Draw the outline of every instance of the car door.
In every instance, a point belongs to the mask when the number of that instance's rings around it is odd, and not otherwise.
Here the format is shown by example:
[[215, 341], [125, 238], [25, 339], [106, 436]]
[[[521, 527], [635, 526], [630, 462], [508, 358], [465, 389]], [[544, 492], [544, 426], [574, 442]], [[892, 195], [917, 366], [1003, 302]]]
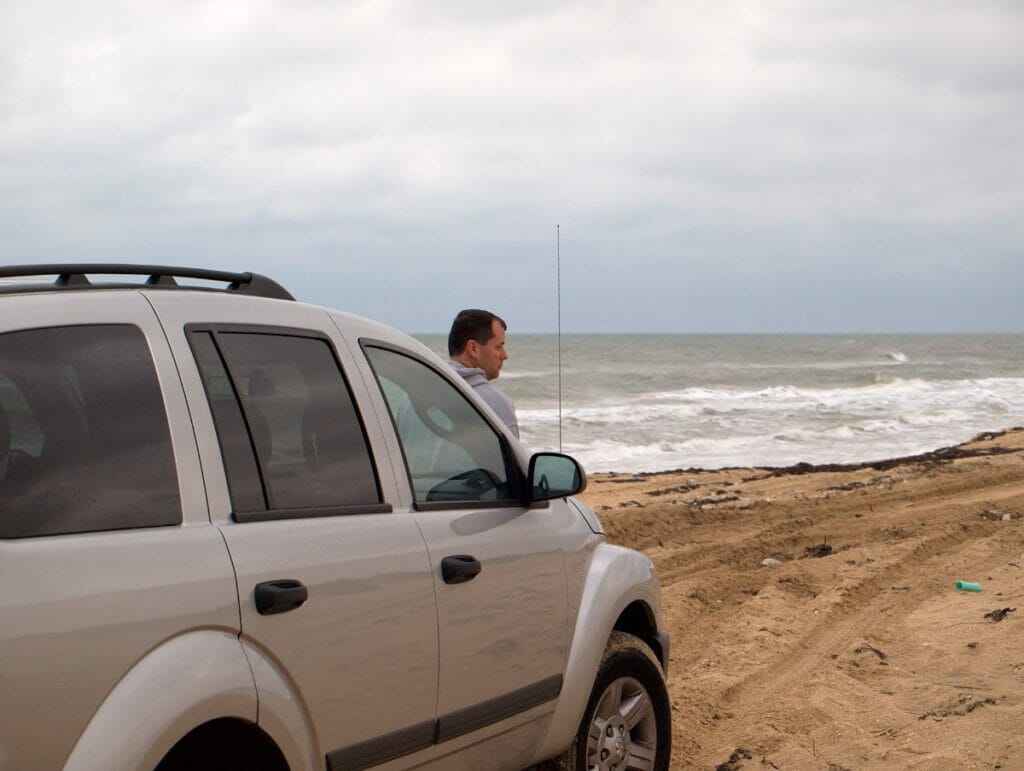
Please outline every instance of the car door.
[[[538, 706], [549, 704], [560, 692], [567, 640], [566, 580], [559, 528], [566, 525], [551, 508], [530, 508], [523, 503], [523, 481], [505, 439], [485, 417], [486, 410], [425, 358], [392, 345], [364, 341], [363, 347], [391, 413], [409, 481], [412, 513], [426, 540], [437, 593], [441, 661], [438, 694], [438, 742], [445, 742], [515, 717], [536, 715]], [[502, 757], [500, 763], [515, 766], [516, 758]], [[518, 749], [530, 752], [529, 741], [522, 741]]]
[[[370, 765], [433, 743], [438, 657], [436, 610], [430, 567], [422, 538], [413, 519], [390, 505], [386, 477], [382, 482], [368, 431], [376, 421], [364, 421], [344, 369], [343, 351], [320, 330], [327, 317], [317, 310], [283, 303], [278, 326], [240, 324], [236, 316], [214, 307], [203, 309], [214, 322], [187, 324], [181, 354], [184, 381], [194, 381], [197, 422], [212, 421], [218, 451], [207, 459], [208, 475], [223, 475], [227, 496], [211, 502], [211, 515], [221, 528], [237, 573], [243, 643], [262, 664], [254, 668], [263, 703], [270, 712], [280, 700], [279, 682], [289, 682], [294, 690], [285, 700], [302, 705], [328, 769]], [[168, 308], [167, 327], [180, 327], [186, 319]], [[276, 309], [267, 303], [259, 318], [273, 323]], [[266, 661], [277, 674], [267, 674]]]

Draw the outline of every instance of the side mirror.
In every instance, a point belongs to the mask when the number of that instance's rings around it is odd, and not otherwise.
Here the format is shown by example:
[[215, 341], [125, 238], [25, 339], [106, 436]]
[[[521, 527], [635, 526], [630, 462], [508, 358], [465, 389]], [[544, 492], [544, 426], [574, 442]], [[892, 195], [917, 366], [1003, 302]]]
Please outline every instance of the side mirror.
[[569, 456], [551, 452], [540, 452], [533, 455], [529, 460], [530, 502], [539, 502], [578, 494], [586, 488], [586, 476], [584, 470], [576, 460]]

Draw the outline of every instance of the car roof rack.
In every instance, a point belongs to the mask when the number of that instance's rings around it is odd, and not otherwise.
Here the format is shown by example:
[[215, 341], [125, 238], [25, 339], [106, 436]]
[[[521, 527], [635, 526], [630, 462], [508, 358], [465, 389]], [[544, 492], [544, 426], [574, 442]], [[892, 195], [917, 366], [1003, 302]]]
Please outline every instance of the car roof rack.
[[[293, 296], [277, 282], [263, 275], [249, 272], [241, 273], [193, 268], [128, 264], [99, 264], [77, 263], [73, 264], [52, 264], [0, 266], [0, 279], [56, 275], [52, 283], [13, 282], [2, 287], [3, 291], [33, 291], [59, 289], [79, 290], [91, 288], [169, 288], [209, 290], [217, 291], [217, 287], [209, 286], [181, 285], [177, 279], [195, 279], [228, 284], [221, 291], [276, 299], [295, 300]], [[88, 277], [101, 275], [116, 276], [147, 276], [146, 281], [139, 283], [113, 282], [94, 282]]]

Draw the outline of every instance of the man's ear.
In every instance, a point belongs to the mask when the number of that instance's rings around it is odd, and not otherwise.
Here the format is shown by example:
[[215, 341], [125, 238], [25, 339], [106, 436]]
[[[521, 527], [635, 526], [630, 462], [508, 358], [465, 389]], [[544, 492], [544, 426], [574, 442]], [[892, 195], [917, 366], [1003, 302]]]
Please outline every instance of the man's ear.
[[476, 360], [479, 354], [479, 345], [477, 341], [471, 339], [467, 341], [464, 351], [467, 357], [474, 361]]

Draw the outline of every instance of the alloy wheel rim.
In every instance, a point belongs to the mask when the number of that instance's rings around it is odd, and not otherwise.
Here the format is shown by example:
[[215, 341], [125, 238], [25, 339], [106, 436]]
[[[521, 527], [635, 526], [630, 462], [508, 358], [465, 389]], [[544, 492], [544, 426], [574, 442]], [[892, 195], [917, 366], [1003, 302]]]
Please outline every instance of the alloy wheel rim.
[[651, 771], [654, 767], [657, 748], [657, 733], [655, 707], [648, 691], [639, 681], [631, 677], [621, 677], [609, 684], [600, 697], [591, 720], [587, 741], [586, 764], [588, 771]]

